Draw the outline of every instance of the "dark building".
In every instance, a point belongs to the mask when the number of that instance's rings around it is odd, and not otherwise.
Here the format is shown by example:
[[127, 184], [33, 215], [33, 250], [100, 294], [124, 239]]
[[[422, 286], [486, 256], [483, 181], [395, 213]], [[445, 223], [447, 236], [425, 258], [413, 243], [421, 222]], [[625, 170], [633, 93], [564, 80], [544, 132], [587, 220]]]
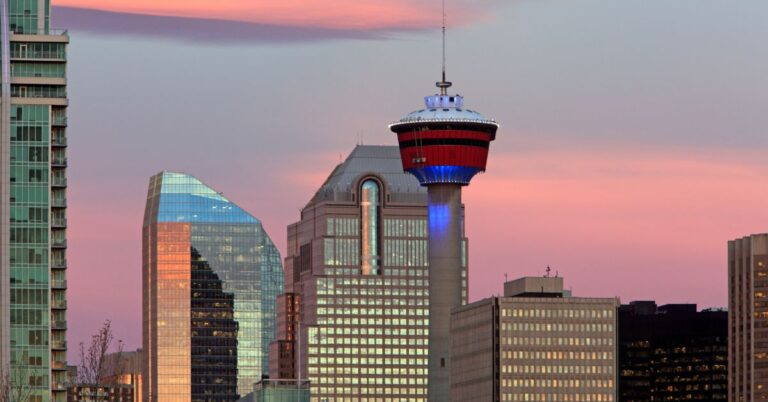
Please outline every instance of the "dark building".
[[299, 295], [295, 293], [285, 293], [278, 296], [276, 302], [277, 319], [276, 332], [276, 340], [271, 343], [270, 350], [269, 377], [274, 380], [283, 379], [295, 379], [296, 365], [295, 343], [296, 339], [297, 324], [299, 315], [300, 299]]
[[191, 266], [191, 299], [192, 335], [191, 339], [192, 395], [192, 402], [225, 402], [237, 400], [237, 338], [238, 324], [234, 319], [234, 294], [222, 291], [222, 281], [196, 249], [192, 247]]
[[719, 310], [705, 310], [698, 312], [695, 304], [671, 304], [658, 307], [654, 301], [636, 301], [619, 308], [619, 402], [669, 401], [706, 401], [727, 400], [728, 357], [727, 352], [727, 312]]

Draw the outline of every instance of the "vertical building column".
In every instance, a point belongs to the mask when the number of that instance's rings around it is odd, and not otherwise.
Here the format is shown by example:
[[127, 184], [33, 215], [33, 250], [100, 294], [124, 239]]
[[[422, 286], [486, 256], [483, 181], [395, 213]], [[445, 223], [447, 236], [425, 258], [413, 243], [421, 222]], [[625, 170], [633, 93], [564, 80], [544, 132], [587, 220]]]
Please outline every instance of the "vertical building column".
[[462, 237], [460, 224], [461, 204], [461, 186], [457, 184], [432, 184], [428, 186], [429, 241], [429, 313], [428, 400], [432, 402], [443, 402], [450, 401], [449, 363], [450, 339], [450, 315], [452, 309], [461, 305], [461, 241]]
[[10, 240], [10, 126], [10, 43], [9, 20], [9, 6], [7, 1], [2, 1], [0, 5], [0, 156], [0, 372], [7, 373], [10, 363]]

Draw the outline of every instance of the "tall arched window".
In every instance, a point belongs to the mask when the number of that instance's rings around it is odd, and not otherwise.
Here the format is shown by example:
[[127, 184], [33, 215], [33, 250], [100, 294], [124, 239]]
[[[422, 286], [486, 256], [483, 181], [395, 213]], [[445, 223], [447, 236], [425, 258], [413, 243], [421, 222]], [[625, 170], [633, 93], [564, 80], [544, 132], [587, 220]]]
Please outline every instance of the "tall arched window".
[[372, 179], [369, 179], [364, 181], [361, 187], [361, 220], [362, 228], [361, 239], [362, 275], [376, 275], [380, 274], [379, 259], [379, 208], [380, 190], [378, 182]]

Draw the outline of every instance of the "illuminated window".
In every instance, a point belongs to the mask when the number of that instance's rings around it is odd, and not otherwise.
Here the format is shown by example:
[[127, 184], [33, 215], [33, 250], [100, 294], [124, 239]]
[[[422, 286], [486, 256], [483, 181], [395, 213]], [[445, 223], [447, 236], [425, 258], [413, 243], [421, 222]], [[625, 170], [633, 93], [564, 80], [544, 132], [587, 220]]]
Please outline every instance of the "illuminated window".
[[379, 269], [379, 192], [380, 194], [379, 184], [375, 181], [370, 179], [363, 182], [361, 189], [361, 210], [362, 232], [362, 271], [363, 275], [379, 275]]

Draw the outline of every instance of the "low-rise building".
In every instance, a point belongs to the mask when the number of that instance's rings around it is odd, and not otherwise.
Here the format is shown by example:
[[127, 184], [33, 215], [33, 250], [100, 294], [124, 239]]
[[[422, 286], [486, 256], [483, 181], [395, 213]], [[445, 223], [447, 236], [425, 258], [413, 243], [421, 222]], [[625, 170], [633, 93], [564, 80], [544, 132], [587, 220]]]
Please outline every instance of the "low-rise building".
[[569, 292], [563, 290], [563, 279], [555, 277], [527, 277], [505, 283], [503, 297], [492, 297], [453, 310], [451, 325], [451, 397], [453, 402], [476, 401], [615, 401], [617, 368], [616, 350], [618, 298], [604, 298], [571, 297]]

